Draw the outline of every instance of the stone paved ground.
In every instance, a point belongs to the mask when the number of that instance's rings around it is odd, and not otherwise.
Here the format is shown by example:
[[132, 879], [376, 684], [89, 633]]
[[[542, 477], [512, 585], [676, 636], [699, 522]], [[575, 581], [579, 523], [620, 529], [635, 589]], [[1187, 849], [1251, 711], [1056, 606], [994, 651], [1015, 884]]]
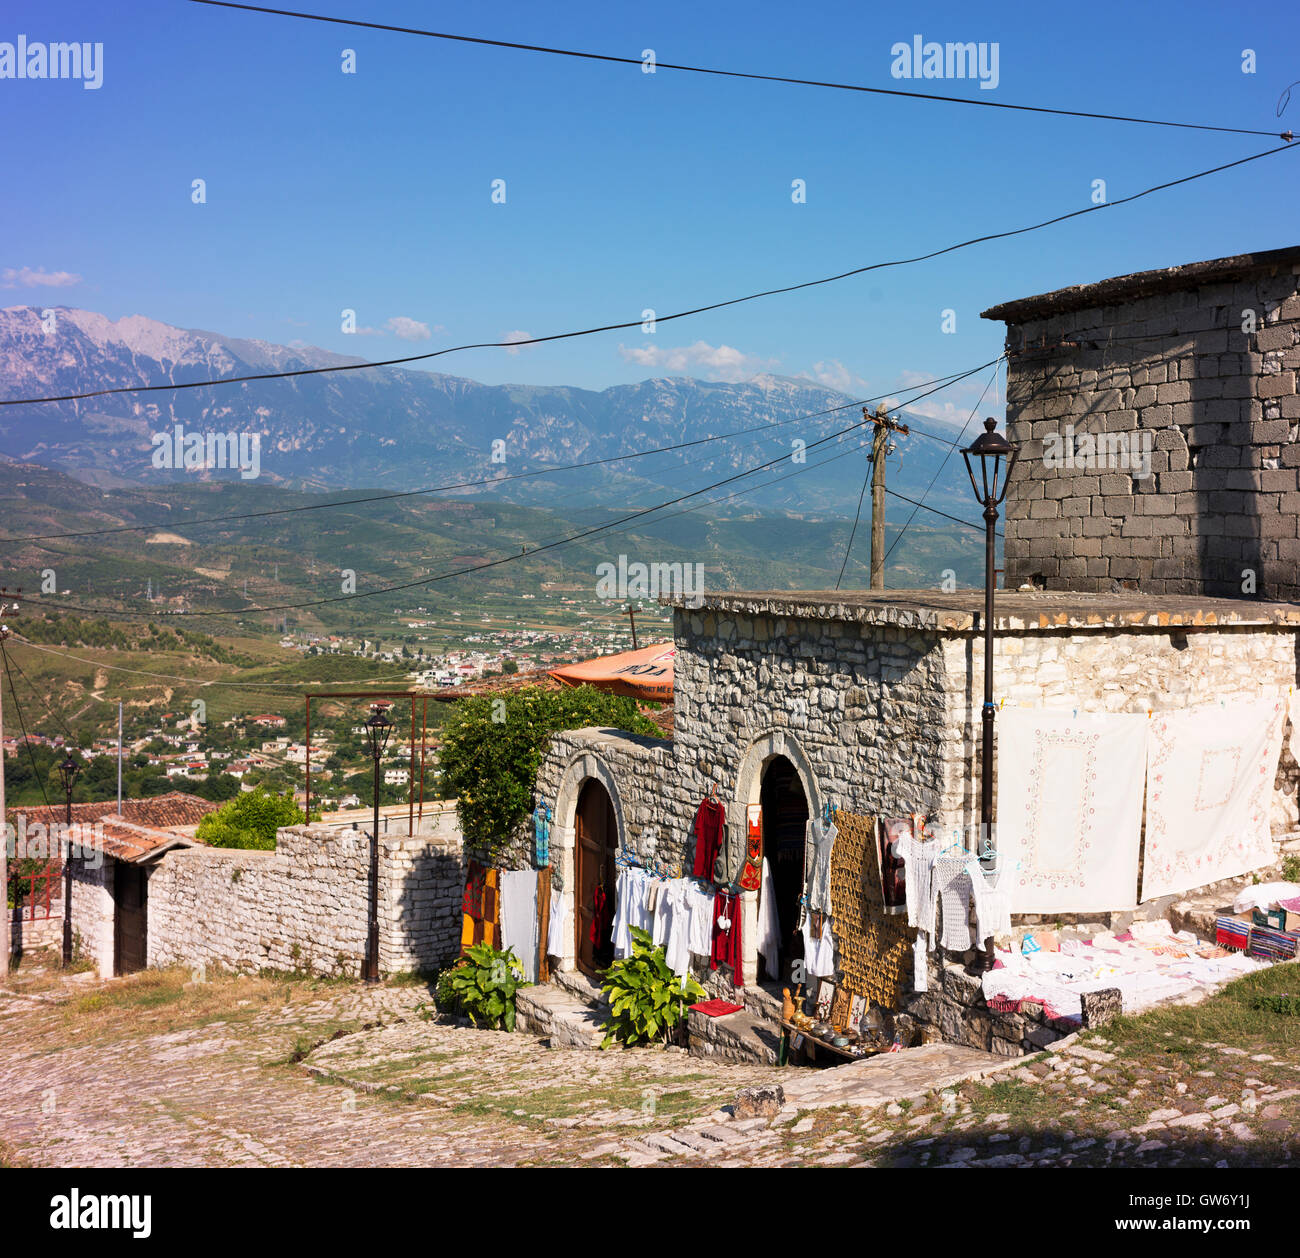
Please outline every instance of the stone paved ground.
[[[0, 1165], [610, 1165], [1053, 1165], [1286, 1164], [1294, 1158], [1300, 1106], [1300, 1063], [1292, 1017], [1261, 1022], [1240, 998], [1128, 1020], [982, 1080], [970, 1078], [991, 1068], [985, 1055], [943, 1046], [832, 1072], [731, 1066], [673, 1051], [587, 1052], [548, 1049], [536, 1037], [484, 1032], [424, 1020], [417, 1008], [429, 998], [422, 987], [257, 979], [189, 983], [185, 974], [159, 971], [107, 984], [29, 963], [0, 990]], [[775, 1119], [735, 1120], [724, 1108], [742, 1088], [778, 1083], [788, 1088], [789, 1103]], [[1290, 966], [1272, 972], [1274, 985], [1300, 987]]]

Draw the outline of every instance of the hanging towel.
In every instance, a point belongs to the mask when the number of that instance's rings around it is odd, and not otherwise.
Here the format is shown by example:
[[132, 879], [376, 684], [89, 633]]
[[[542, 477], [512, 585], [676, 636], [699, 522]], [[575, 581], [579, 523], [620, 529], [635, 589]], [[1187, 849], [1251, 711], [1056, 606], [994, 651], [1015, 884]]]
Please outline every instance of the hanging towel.
[[566, 918], [565, 900], [560, 890], [552, 889], [550, 900], [550, 912], [547, 945], [547, 955], [557, 957], [563, 957], [564, 949]]
[[1146, 838], [1142, 893], [1144, 899], [1180, 892], [1264, 867], [1275, 860], [1270, 831], [1271, 795], [1280, 755], [1285, 699], [1281, 697], [1259, 701], [1217, 704], [1165, 714], [1149, 722]]
[[522, 965], [526, 979], [536, 983], [538, 970], [538, 940], [537, 875], [535, 870], [503, 871], [501, 875], [501, 931], [503, 947], [512, 949]]
[[807, 854], [807, 882], [805, 890], [809, 912], [831, 913], [830, 881], [832, 848], [837, 832], [834, 822], [823, 822], [819, 819], [810, 819], [807, 824], [806, 834]]
[[762, 881], [760, 894], [757, 951], [764, 958], [769, 976], [775, 975], [779, 964], [780, 942], [780, 932], [773, 878], [768, 860], [764, 858], [762, 862]]
[[1141, 714], [1096, 714], [1010, 708], [999, 717], [997, 761], [997, 836], [1000, 865], [1015, 874], [1005, 884], [1015, 913], [1098, 912], [1131, 908], [1135, 905], [1143, 790], [1143, 774], [1148, 720]]
[[683, 880], [674, 880], [668, 884], [664, 897], [667, 902], [667, 922], [664, 941], [666, 963], [672, 972], [682, 978], [690, 971], [690, 952], [691, 920], [688, 900], [691, 884]]

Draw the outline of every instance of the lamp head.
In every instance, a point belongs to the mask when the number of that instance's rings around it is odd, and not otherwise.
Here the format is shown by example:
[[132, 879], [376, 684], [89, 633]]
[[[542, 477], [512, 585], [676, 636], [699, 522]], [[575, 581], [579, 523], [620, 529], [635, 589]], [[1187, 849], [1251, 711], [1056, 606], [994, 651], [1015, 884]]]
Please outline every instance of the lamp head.
[[[999, 505], [1005, 498], [1011, 471], [1018, 455], [1018, 448], [1010, 443], [1003, 434], [996, 432], [996, 420], [989, 416], [985, 421], [985, 430], [962, 453], [976, 499], [985, 507]], [[972, 458], [979, 460], [983, 492], [975, 480]], [[1001, 466], [1003, 458], [1007, 460], [1006, 471], [1003, 477]]]

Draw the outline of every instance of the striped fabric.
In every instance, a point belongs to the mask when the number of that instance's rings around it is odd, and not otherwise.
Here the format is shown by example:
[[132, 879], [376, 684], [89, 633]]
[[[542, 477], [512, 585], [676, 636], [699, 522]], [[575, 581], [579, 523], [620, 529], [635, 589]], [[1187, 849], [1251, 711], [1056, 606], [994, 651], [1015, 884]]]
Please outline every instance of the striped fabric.
[[1245, 950], [1250, 944], [1251, 928], [1247, 923], [1231, 917], [1217, 917], [1215, 941], [1219, 946], [1236, 950]]
[[1256, 927], [1251, 930], [1248, 955], [1260, 959], [1272, 961], [1291, 960], [1297, 955], [1297, 935], [1267, 927]]

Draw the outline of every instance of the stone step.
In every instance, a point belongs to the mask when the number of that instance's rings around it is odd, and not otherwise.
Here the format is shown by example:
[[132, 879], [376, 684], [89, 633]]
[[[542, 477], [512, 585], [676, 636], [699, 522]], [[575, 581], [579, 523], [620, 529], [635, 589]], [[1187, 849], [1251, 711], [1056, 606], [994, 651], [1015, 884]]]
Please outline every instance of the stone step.
[[602, 1006], [607, 1004], [598, 982], [578, 969], [566, 971], [553, 971], [550, 984], [567, 992], [583, 1003], [593, 1006]]
[[552, 1048], [597, 1049], [604, 1037], [602, 1026], [605, 1016], [604, 1011], [583, 1002], [565, 988], [555, 985], [546, 985], [520, 990], [516, 996], [516, 1028], [520, 1031], [546, 1038]]
[[776, 1065], [780, 1034], [779, 1023], [745, 1009], [716, 1019], [692, 1010], [688, 1015], [689, 1053], [693, 1056], [712, 1058], [719, 1061], [750, 1064]]

